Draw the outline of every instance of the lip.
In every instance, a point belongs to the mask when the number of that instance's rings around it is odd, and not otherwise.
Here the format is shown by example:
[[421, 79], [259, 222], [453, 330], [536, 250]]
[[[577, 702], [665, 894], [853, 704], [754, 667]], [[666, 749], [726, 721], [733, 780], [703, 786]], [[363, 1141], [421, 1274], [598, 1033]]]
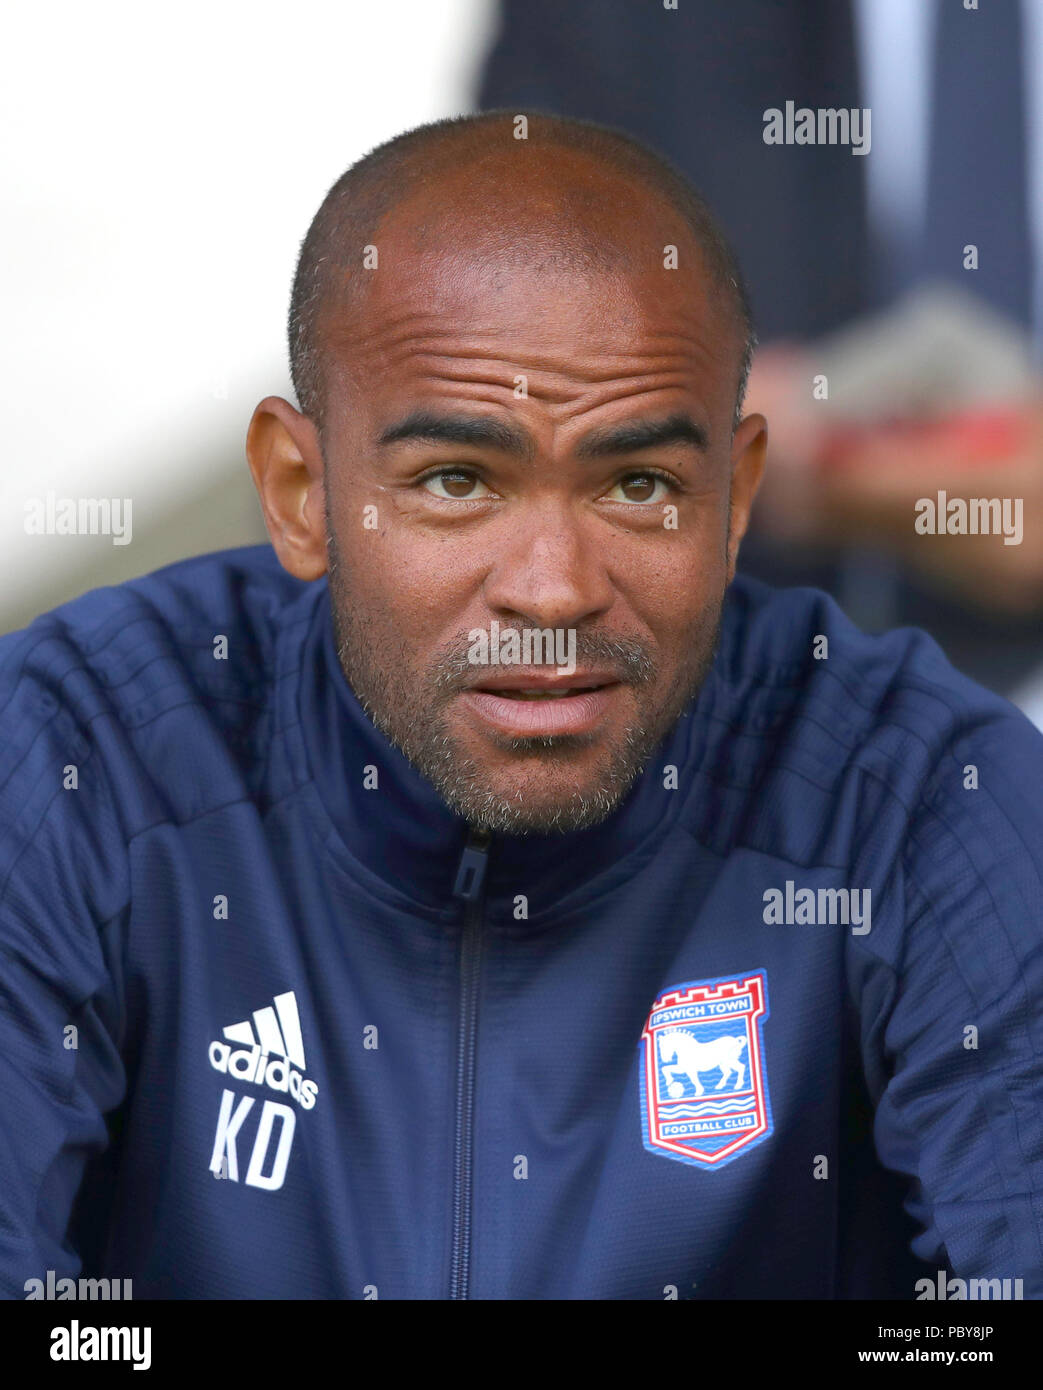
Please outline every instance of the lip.
[[509, 672], [484, 678], [480, 677], [469, 686], [471, 690], [491, 691], [514, 690], [550, 690], [604, 686], [618, 684], [618, 678], [611, 672], [594, 670], [586, 671], [577, 670], [568, 675], [553, 674], [545, 669], [529, 671], [524, 668], [513, 668]]
[[482, 722], [499, 732], [516, 737], [579, 734], [592, 731], [603, 721], [611, 705], [623, 687], [618, 681], [606, 682], [601, 688], [545, 701], [521, 701], [495, 693], [499, 689], [569, 688], [577, 683], [578, 676], [540, 680], [514, 677], [504, 680], [490, 681], [488, 689], [469, 688], [460, 694], [465, 707]]

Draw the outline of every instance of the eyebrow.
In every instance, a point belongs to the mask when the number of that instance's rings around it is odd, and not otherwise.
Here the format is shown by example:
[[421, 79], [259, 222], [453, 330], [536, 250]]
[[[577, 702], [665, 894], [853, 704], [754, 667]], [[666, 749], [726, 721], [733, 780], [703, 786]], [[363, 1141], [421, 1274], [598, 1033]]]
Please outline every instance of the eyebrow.
[[[536, 446], [530, 434], [519, 426], [491, 418], [462, 415], [442, 415], [417, 409], [379, 435], [378, 444], [385, 445], [412, 440], [433, 443], [448, 443], [493, 448], [531, 460], [536, 456]], [[576, 457], [586, 459], [633, 453], [668, 444], [681, 443], [705, 452], [708, 447], [707, 431], [683, 412], [658, 419], [628, 422], [594, 431], [576, 446]]]
[[676, 413], [667, 417], [655, 420], [629, 422], [595, 431], [581, 442], [575, 451], [578, 458], [590, 458], [637, 452], [667, 444], [686, 444], [704, 452], [708, 449], [707, 431], [684, 413]]
[[399, 422], [385, 429], [379, 437], [378, 444], [383, 445], [412, 440], [434, 443], [448, 443], [489, 447], [531, 458], [535, 457], [535, 444], [528, 432], [517, 426], [491, 418], [460, 415], [440, 415], [421, 410], [412, 412]]

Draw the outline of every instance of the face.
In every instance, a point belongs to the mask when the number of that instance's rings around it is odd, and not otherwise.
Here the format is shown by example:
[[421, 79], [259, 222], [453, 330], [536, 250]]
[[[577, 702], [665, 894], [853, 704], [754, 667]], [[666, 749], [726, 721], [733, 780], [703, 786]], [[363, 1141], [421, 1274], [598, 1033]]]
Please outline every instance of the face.
[[[372, 720], [462, 816], [477, 827], [513, 834], [564, 832], [595, 824], [614, 810], [698, 689], [712, 661], [723, 598], [763, 462], [764, 422], [755, 416], [731, 433], [740, 343], [697, 273], [677, 280], [677, 294], [664, 295], [662, 269], [587, 272], [503, 261], [469, 229], [466, 246], [418, 240], [416, 215], [380, 237], [380, 257], [409, 269], [374, 281], [359, 322], [338, 352], [351, 368], [330, 382], [324, 473], [314, 430], [284, 402], [261, 402], [247, 445], [275, 545], [288, 568], [308, 578], [328, 567], [338, 649], [347, 679]], [[536, 630], [555, 637], [555, 648], [525, 648]]]

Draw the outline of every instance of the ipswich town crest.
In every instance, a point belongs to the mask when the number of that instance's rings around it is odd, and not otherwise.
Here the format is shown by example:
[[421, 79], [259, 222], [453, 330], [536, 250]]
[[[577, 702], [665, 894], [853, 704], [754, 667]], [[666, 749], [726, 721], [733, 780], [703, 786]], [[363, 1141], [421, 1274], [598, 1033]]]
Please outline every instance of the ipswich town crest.
[[703, 1168], [720, 1168], [772, 1134], [773, 1127], [763, 1049], [763, 1020], [769, 1016], [766, 972], [760, 971], [671, 986], [656, 998], [642, 1034], [643, 1064], [640, 1074], [643, 1142], [646, 1150]]

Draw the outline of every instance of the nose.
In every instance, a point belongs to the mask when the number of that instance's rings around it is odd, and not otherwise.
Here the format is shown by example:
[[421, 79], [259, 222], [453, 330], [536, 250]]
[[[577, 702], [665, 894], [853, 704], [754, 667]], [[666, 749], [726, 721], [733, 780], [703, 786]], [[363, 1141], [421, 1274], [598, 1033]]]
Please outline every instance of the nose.
[[614, 587], [604, 563], [603, 542], [600, 547], [590, 525], [566, 503], [551, 502], [533, 507], [526, 519], [512, 518], [511, 532], [486, 579], [483, 590], [488, 607], [499, 617], [534, 627], [567, 629], [587, 625], [608, 611], [614, 599]]

